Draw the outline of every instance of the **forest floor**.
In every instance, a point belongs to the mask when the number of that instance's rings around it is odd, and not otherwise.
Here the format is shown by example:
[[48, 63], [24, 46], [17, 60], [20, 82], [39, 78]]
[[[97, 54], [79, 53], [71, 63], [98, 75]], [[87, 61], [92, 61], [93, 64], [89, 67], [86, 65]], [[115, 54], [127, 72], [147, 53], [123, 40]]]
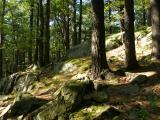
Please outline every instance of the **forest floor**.
[[[110, 50], [106, 53], [108, 59], [109, 65], [112, 70], [123, 69], [125, 72], [126, 76], [124, 77], [119, 76], [109, 80], [98, 81], [107, 86], [107, 92], [110, 99], [102, 103], [102, 104], [114, 106], [116, 108], [122, 113], [121, 116], [122, 120], [160, 120], [160, 73], [160, 61], [156, 61], [152, 59], [151, 52], [152, 54], [151, 37], [150, 28], [144, 32], [136, 32], [136, 46], [137, 58], [141, 67], [139, 69], [132, 71], [125, 71], [124, 67], [124, 59], [125, 55], [124, 50], [124, 46], [122, 45], [114, 49]], [[50, 68], [44, 69], [39, 82], [35, 82], [36, 86], [34, 89], [32, 94], [38, 98], [42, 98], [48, 100], [52, 99], [52, 94], [63, 84], [69, 80], [77, 79], [81, 78], [85, 75], [89, 68], [91, 64], [90, 56], [83, 56], [76, 58], [71, 58], [63, 62], [63, 64], [55, 64], [53, 70], [50, 70]], [[137, 75], [145, 75], [149, 78], [144, 82], [141, 84], [133, 84], [132, 81]], [[0, 103], [0, 106], [7, 106], [8, 103], [3, 101], [3, 103]], [[115, 38], [113, 34], [110, 38]], [[119, 39], [120, 38], [121, 34], [118, 34]], [[118, 118], [114, 120], [119, 120]], [[116, 44], [116, 39], [115, 42]], [[60, 67], [60, 72], [59, 70]]]
[[[136, 35], [136, 48], [137, 58], [139, 63], [141, 67], [139, 69], [132, 71], [125, 71], [126, 75], [125, 77], [121, 77], [119, 76], [114, 79], [101, 81], [108, 86], [109, 92], [108, 91], [109, 97], [109, 101], [103, 104], [111, 105], [118, 109], [123, 113], [122, 115], [122, 119], [129, 120], [160, 120], [160, 73], [160, 61], [156, 61], [152, 59], [151, 52], [152, 54], [151, 37], [150, 27], [147, 34], [147, 31], [146, 34], [142, 34], [142, 32], [137, 32]], [[122, 45], [118, 47], [107, 52], [106, 53], [110, 67], [113, 70], [122, 69], [125, 67], [124, 64], [124, 59], [125, 55], [124, 50], [124, 46]], [[78, 65], [76, 71], [72, 72], [72, 74], [61, 73], [55, 76], [57, 79], [66, 80], [72, 79], [77, 73], [80, 73], [79, 69], [83, 68], [84, 66], [87, 68], [86, 64], [90, 63], [90, 57], [84, 57], [73, 60], [75, 59], [68, 61], [77, 65]], [[146, 75], [149, 79], [145, 83], [141, 84], [137, 87], [132, 84], [132, 79], [139, 75]], [[127, 90], [129, 91], [124, 93], [119, 91], [124, 90], [122, 89]], [[81, 75], [83, 75], [83, 72], [87, 70], [88, 69], [82, 69], [84, 70]], [[130, 89], [133, 92], [129, 93]], [[114, 36], [111, 37], [114, 38]]]

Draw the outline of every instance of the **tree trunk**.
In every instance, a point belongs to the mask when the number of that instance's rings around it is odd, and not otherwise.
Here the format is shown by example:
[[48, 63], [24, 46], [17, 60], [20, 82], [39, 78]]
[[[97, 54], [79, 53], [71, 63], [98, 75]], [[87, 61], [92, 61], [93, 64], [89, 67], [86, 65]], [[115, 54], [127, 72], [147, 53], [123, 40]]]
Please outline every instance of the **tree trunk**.
[[73, 29], [72, 42], [72, 47], [76, 45], [77, 45], [77, 29], [76, 16], [76, 1], [78, 0], [73, 0], [73, 11], [74, 9], [73, 14]]
[[148, 26], [151, 26], [151, 8], [150, 6], [147, 10], [147, 22]]
[[44, 40], [43, 42], [44, 38], [43, 40], [44, 36], [44, 22], [43, 9], [43, 5], [42, 0], [39, 0], [39, 2], [40, 8], [39, 6], [40, 10], [40, 14], [39, 12], [40, 18], [40, 35], [39, 40], [38, 53], [38, 62], [39, 66], [43, 66], [44, 64], [43, 58], [44, 56], [44, 52], [43, 54], [44, 51], [43, 46], [44, 48], [43, 44]]
[[38, 43], [39, 39], [39, 2], [37, 5], [37, 14], [36, 18], [37, 16], [36, 21], [36, 36], [35, 47], [34, 60], [34, 64], [38, 65], [38, 50], [39, 52], [38, 48], [39, 44], [38, 46], [39, 42]]
[[125, 51], [126, 58], [125, 59], [126, 68], [129, 70], [131, 70], [135, 69], [139, 67], [138, 63], [136, 59], [135, 43], [134, 28], [134, 18], [135, 20], [134, 15], [134, 1], [132, 0], [125, 0], [125, 12], [124, 10], [125, 18], [125, 33], [124, 37]]
[[92, 0], [92, 20], [93, 24], [92, 22], [93, 28], [92, 32], [91, 47], [92, 63], [92, 70], [93, 78], [95, 78], [99, 77], [102, 71], [106, 69], [109, 69], [106, 59], [105, 46], [105, 35], [104, 18], [104, 1], [102, 0]]
[[5, 10], [6, 0], [1, 1], [3, 2], [2, 5], [3, 3], [2, 8], [2, 12], [0, 16], [1, 17], [0, 20], [1, 25], [0, 28], [0, 80], [3, 76], [3, 46], [4, 36], [4, 32], [3, 28], [4, 20]]
[[156, 59], [160, 59], [160, 1], [158, 0], [151, 0], [152, 14], [152, 32], [153, 46], [153, 54]]
[[44, 51], [45, 55], [44, 56], [44, 61], [45, 65], [49, 64], [50, 60], [50, 25], [49, 27], [50, 19], [50, 0], [47, 0], [46, 9], [46, 22], [45, 27], [46, 25], [45, 32], [45, 38]]
[[32, 43], [33, 39], [32, 41], [33, 37], [33, 32], [32, 34], [33, 30], [33, 19], [34, 5], [34, 0], [32, 0], [30, 4], [31, 4], [30, 9], [30, 36], [29, 43], [28, 56], [28, 63], [29, 65], [32, 64]]
[[82, 43], [81, 42], [81, 38], [82, 28], [82, 0], [80, 0], [80, 4], [79, 13], [79, 37], [78, 44]]
[[109, 8], [108, 12], [109, 14], [109, 25], [110, 23], [109, 28], [109, 33], [112, 34], [112, 25], [111, 24], [112, 20], [111, 16], [112, 14], [112, 10], [110, 6], [111, 2], [110, 0], [109, 1]]
[[143, 24], [145, 27], [146, 23], [146, 13], [145, 6], [145, 2], [146, 1], [142, 0], [143, 12]]
[[121, 29], [122, 33], [125, 29], [124, 18], [124, 4], [121, 4], [120, 7], [120, 12], [121, 18], [120, 19]]

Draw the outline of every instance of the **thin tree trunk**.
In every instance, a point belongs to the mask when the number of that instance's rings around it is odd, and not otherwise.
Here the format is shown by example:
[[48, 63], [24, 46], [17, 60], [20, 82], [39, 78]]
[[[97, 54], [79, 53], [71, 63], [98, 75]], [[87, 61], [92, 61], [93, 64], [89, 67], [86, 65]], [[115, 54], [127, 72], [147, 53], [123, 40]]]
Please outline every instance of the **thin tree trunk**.
[[134, 19], [135, 21], [134, 14], [134, 0], [125, 0], [125, 12], [124, 10], [125, 16], [125, 33], [124, 37], [125, 51], [126, 58], [125, 59], [126, 68], [129, 70], [135, 69], [139, 67], [136, 57], [135, 44], [134, 26]]
[[160, 1], [158, 0], [151, 0], [152, 14], [152, 32], [153, 46], [153, 54], [156, 59], [160, 59]]
[[36, 36], [35, 47], [34, 60], [34, 64], [38, 65], [38, 53], [39, 49], [38, 51], [39, 46], [38, 48], [39, 44], [38, 46], [39, 42], [38, 43], [39, 39], [39, 3], [37, 3], [37, 12], [36, 25]]
[[46, 25], [45, 29], [46, 27], [45, 32], [45, 40], [44, 49], [45, 53], [44, 51], [45, 54], [44, 57], [44, 61], [45, 65], [49, 64], [50, 60], [50, 28], [49, 24], [50, 20], [50, 0], [47, 0], [46, 9], [46, 22], [45, 27]]
[[41, 66], [45, 65], [44, 64], [43, 58], [44, 56], [44, 52], [43, 54], [44, 50], [43, 46], [44, 48], [43, 44], [44, 40], [43, 42], [44, 38], [43, 40], [44, 36], [44, 20], [43, 9], [43, 5], [42, 0], [39, 0], [39, 6], [40, 4], [39, 10], [40, 8], [40, 15], [39, 13], [40, 17], [40, 35], [39, 39], [38, 54], [38, 64]]
[[82, 28], [82, 0], [80, 0], [80, 4], [79, 13], [79, 37], [78, 44], [82, 43], [81, 42], [81, 38]]
[[2, 13], [0, 17], [1, 17], [0, 20], [1, 20], [0, 23], [1, 21], [0, 32], [0, 80], [3, 76], [3, 48], [4, 34], [3, 26], [4, 22], [4, 16], [5, 12], [6, 0], [3, 0], [2, 11]]
[[121, 19], [120, 17], [121, 29], [122, 33], [125, 29], [124, 18], [124, 4], [121, 4], [120, 7], [120, 11]]
[[77, 0], [73, 0], [73, 11], [74, 9], [73, 14], [73, 29], [72, 42], [72, 47], [76, 45], [77, 45], [77, 29], [76, 16], [76, 4]]
[[146, 1], [142, 0], [143, 12], [143, 24], [145, 27], [146, 23], [146, 13], [145, 6], [145, 2]]
[[104, 18], [104, 1], [102, 0], [92, 0], [92, 12], [93, 10], [92, 16], [93, 14], [92, 19], [92, 23], [93, 21], [92, 25], [93, 25], [91, 46], [92, 63], [92, 70], [93, 78], [101, 77], [100, 76], [101, 72], [106, 69], [109, 69], [106, 59], [105, 48], [105, 35]]
[[151, 26], [151, 8], [150, 6], [147, 10], [147, 25], [150, 26]]
[[33, 39], [32, 41], [33, 37], [33, 19], [34, 5], [34, 0], [32, 0], [30, 4], [31, 4], [30, 9], [30, 36], [29, 43], [28, 56], [28, 64], [32, 64], [32, 43]]
[[111, 2], [110, 0], [109, 1], [109, 8], [108, 12], [109, 14], [109, 25], [110, 23], [109, 28], [109, 33], [112, 34], [112, 25], [111, 24], [112, 20], [111, 16], [112, 14], [112, 10], [110, 6]]
[[66, 50], [69, 50], [70, 49], [70, 45], [69, 32], [70, 34], [69, 23], [70, 23], [69, 20], [69, 14], [70, 16], [69, 11], [69, 0], [67, 0], [67, 18], [66, 22], [67, 20], [66, 27], [66, 40], [65, 44], [66, 46]]

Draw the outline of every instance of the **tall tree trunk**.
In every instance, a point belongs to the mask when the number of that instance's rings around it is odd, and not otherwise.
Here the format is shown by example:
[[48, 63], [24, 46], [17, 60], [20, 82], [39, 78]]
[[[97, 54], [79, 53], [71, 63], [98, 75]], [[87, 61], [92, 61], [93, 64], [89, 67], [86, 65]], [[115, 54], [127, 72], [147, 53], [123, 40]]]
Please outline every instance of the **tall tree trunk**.
[[145, 27], [146, 23], [146, 13], [145, 4], [146, 4], [144, 0], [142, 0], [143, 13], [143, 24]]
[[152, 14], [152, 32], [153, 46], [153, 54], [156, 59], [160, 59], [160, 1], [158, 0], [151, 0]]
[[38, 53], [39, 49], [38, 51], [39, 46], [38, 48], [39, 44], [38, 46], [39, 42], [39, 3], [37, 3], [37, 10], [36, 23], [36, 34], [35, 47], [34, 60], [34, 64], [38, 65]]
[[109, 17], [109, 25], [110, 23], [109, 28], [109, 33], [112, 34], [112, 25], [111, 24], [112, 20], [111, 16], [112, 14], [112, 10], [110, 6], [111, 2], [110, 0], [109, 0], [108, 4], [109, 2], [109, 11], [108, 9]]
[[44, 53], [43, 44], [44, 40], [43, 42], [44, 38], [44, 20], [43, 9], [43, 5], [42, 1], [44, 0], [39, 0], [39, 2], [40, 8], [39, 6], [40, 11], [39, 16], [40, 14], [40, 35], [39, 39], [38, 54], [38, 63], [41, 67], [42, 66], [44, 65], [43, 56], [44, 58], [44, 54], [43, 51]]
[[134, 0], [125, 0], [125, 12], [124, 10], [125, 18], [125, 33], [124, 37], [125, 51], [126, 56], [125, 60], [126, 68], [129, 70], [135, 69], [139, 67], [138, 63], [136, 59], [135, 43], [134, 27], [134, 19], [135, 21], [134, 12]]
[[95, 78], [99, 77], [102, 71], [106, 69], [109, 69], [106, 59], [105, 48], [105, 35], [104, 18], [104, 1], [102, 0], [92, 0], [92, 20], [93, 24], [92, 22], [93, 27], [92, 34], [91, 48], [92, 62], [92, 70], [93, 78]]
[[73, 29], [72, 42], [72, 47], [76, 45], [77, 45], [77, 29], [76, 16], [77, 16], [76, 13], [76, 9], [77, 11], [76, 7], [77, 3], [76, 5], [77, 1], [78, 0], [73, 0], [73, 11], [74, 9], [73, 14]]
[[120, 6], [120, 10], [121, 18], [120, 19], [121, 29], [122, 33], [125, 29], [124, 18], [124, 5], [122, 5]]
[[147, 25], [150, 26], [151, 26], [151, 8], [150, 6], [147, 10]]
[[66, 41], [65, 46], [66, 44], [66, 50], [69, 50], [70, 48], [70, 42], [69, 35], [70, 31], [69, 26], [70, 21], [69, 18], [70, 17], [69, 14], [70, 16], [69, 11], [69, 0], [67, 0], [67, 18], [66, 22], [67, 20], [66, 27]]
[[4, 22], [5, 8], [6, 4], [6, 0], [1, 1], [3, 2], [2, 5], [3, 3], [2, 8], [2, 12], [0, 18], [1, 16], [0, 21], [1, 24], [0, 29], [0, 80], [3, 76], [3, 48], [4, 34], [4, 29], [3, 31], [4, 25], [3, 27]]
[[78, 43], [80, 44], [81, 43], [81, 39], [82, 27], [82, 0], [80, 0], [80, 4], [79, 13], [79, 37], [78, 35], [79, 38]]
[[[120, 16], [121, 14], [120, 19], [120, 28], [121, 32], [123, 32], [125, 31], [125, 27], [124, 16], [124, 4], [123, 2], [122, 4], [123, 0], [121, 0], [120, 11]], [[122, 33], [121, 37], [122, 35], [121, 39], [122, 37], [122, 43], [124, 40], [124, 34]]]
[[45, 38], [44, 51], [45, 55], [44, 56], [44, 61], [45, 65], [49, 64], [50, 60], [50, 25], [49, 27], [50, 19], [50, 0], [47, 0], [46, 9], [46, 17], [45, 32]]
[[34, 0], [32, 0], [30, 4], [31, 4], [30, 7], [30, 36], [29, 43], [28, 56], [28, 64], [32, 64], [32, 43], [33, 39], [32, 41], [33, 37], [33, 19], [34, 5]]

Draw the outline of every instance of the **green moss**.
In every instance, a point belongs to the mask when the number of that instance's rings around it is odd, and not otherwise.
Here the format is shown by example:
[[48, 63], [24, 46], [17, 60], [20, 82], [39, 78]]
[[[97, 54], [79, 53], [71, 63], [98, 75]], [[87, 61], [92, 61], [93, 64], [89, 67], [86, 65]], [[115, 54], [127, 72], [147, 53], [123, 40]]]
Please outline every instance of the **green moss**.
[[87, 108], [83, 108], [78, 111], [74, 113], [70, 114], [69, 118], [72, 120], [92, 120], [100, 115], [102, 115], [100, 114], [110, 108], [110, 106], [98, 105], [100, 106], [93, 105]]

